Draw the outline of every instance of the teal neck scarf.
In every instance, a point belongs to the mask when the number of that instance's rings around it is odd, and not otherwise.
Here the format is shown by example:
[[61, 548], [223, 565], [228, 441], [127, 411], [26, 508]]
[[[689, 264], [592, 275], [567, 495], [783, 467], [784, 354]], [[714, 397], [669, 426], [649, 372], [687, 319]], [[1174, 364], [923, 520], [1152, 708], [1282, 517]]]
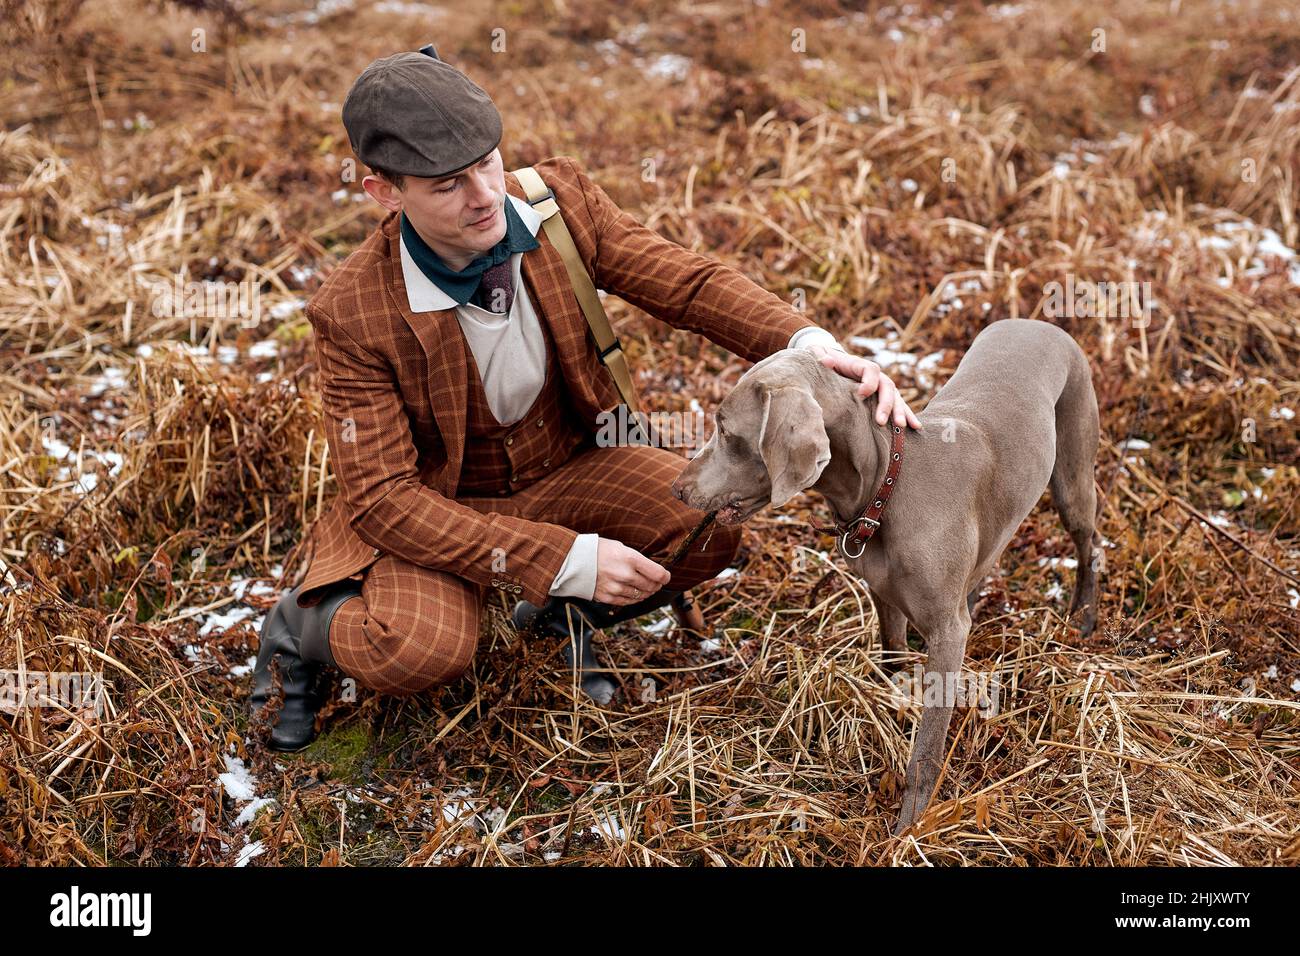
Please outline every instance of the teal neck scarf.
[[509, 259], [512, 254], [537, 248], [541, 245], [530, 232], [507, 196], [504, 205], [507, 226], [506, 235], [492, 249], [471, 261], [462, 271], [451, 270], [442, 259], [423, 239], [402, 212], [400, 222], [402, 237], [413, 260], [427, 278], [461, 305], [468, 303], [477, 291], [482, 275], [487, 269]]

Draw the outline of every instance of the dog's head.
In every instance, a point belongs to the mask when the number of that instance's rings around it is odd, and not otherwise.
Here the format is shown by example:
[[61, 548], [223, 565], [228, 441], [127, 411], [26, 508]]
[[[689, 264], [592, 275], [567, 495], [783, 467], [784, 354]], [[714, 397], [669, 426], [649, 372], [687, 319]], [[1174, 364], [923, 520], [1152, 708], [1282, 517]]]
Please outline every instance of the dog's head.
[[717, 519], [722, 524], [739, 524], [769, 504], [780, 506], [817, 482], [832, 455], [821, 409], [810, 385], [805, 361], [815, 361], [809, 353], [786, 349], [771, 356], [751, 368], [716, 410], [713, 435], [672, 484], [672, 493], [694, 509], [718, 512]]

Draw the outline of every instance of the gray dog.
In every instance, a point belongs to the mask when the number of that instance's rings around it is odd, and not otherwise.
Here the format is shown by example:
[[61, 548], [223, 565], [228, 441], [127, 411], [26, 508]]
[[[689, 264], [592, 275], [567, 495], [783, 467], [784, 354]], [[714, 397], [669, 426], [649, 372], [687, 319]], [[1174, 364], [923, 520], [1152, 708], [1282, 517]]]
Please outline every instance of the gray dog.
[[[1086, 636], [1095, 627], [1097, 582], [1092, 558], [1097, 545], [1094, 470], [1099, 440], [1099, 417], [1087, 358], [1068, 333], [1044, 321], [1002, 320], [980, 332], [951, 378], [919, 416], [923, 430], [900, 433], [875, 421], [875, 396], [858, 397], [855, 384], [802, 349], [785, 349], [753, 365], [717, 409], [713, 436], [672, 485], [675, 496], [695, 509], [717, 512], [720, 523], [740, 523], [768, 505], [781, 506], [803, 490], [816, 490], [826, 498], [843, 533], [840, 544], [853, 569], [867, 581], [879, 611], [884, 648], [903, 652], [908, 621], [927, 641], [926, 683], [961, 671], [975, 596], [1013, 534], [1047, 488], [1078, 553], [1077, 579], [1070, 610]], [[941, 705], [925, 707], [907, 773], [896, 836], [914, 824], [928, 804], [939, 775], [954, 701], [946, 695]]]

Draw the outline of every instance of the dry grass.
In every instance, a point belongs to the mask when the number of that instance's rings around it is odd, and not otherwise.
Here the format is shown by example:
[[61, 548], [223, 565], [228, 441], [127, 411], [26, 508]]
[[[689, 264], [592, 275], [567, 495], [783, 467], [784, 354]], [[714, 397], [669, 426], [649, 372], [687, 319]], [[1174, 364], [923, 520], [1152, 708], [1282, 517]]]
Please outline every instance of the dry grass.
[[[1275, 253], [1300, 241], [1300, 21], [1282, 0], [1229, 10], [1216, 3], [977, 5], [847, 13], [837, 4], [513, 3], [491, 15], [459, 2], [442, 15], [417, 3], [230, 4], [3, 0], [0, 19], [22, 51], [0, 92], [0, 560], [0, 669], [103, 672], [108, 694], [102, 715], [47, 708], [0, 715], [0, 862], [46, 864], [410, 863], [1295, 865], [1300, 858], [1300, 611], [1300, 440], [1290, 411], [1300, 407], [1300, 260]], [[333, 493], [303, 302], [378, 218], [339, 174], [349, 154], [337, 113], [348, 82], [372, 57], [429, 41], [491, 91], [507, 122], [503, 153], [512, 165], [576, 154], [617, 201], [672, 239], [736, 265], [846, 340], [911, 353], [890, 368], [921, 406], [984, 323], [1005, 316], [1042, 316], [1045, 286], [1065, 278], [1152, 283], [1153, 320], [1057, 318], [1090, 353], [1106, 432], [1098, 479], [1105, 493], [1102, 625], [1088, 643], [1062, 622], [1072, 549], [1049, 506], [1036, 510], [1014, 539], [978, 610], [966, 663], [1001, 680], [1000, 712], [957, 714], [942, 786], [917, 838], [887, 839], [919, 709], [894, 690], [866, 591], [806, 526], [826, 513], [815, 497], [750, 523], [741, 569], [700, 594], [716, 640], [701, 646], [649, 621], [611, 631], [602, 651], [625, 685], [621, 702], [602, 711], [575, 695], [551, 646], [520, 640], [494, 603], [472, 675], [438, 692], [400, 700], [361, 692], [328, 705], [320, 741], [289, 758], [251, 744], [245, 712], [256, 619], [301, 569], [295, 546]], [[743, 371], [743, 362], [610, 299], [651, 409], [712, 408]], [[260, 284], [261, 323], [153, 315], [148, 283], [175, 276]], [[507, 53], [490, 51], [493, 28], [506, 28]], [[191, 52], [194, 28], [206, 29], [207, 53]], [[1106, 30], [1106, 53], [1089, 52], [1096, 28]], [[794, 29], [806, 31], [807, 53], [790, 51]]]

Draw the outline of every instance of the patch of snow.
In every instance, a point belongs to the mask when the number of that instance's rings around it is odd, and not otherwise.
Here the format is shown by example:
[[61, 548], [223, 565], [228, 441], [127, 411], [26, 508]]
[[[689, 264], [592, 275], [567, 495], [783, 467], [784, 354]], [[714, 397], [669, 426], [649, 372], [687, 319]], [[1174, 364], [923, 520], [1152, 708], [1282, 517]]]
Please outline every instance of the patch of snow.
[[206, 636], [216, 630], [225, 630], [255, 614], [254, 610], [246, 606], [234, 606], [227, 612], [210, 614], [198, 632], [199, 637]]
[[106, 367], [98, 378], [91, 384], [89, 391], [90, 396], [98, 396], [110, 389], [116, 390], [124, 388], [127, 383], [124, 370], [116, 367]]
[[242, 599], [246, 596], [262, 596], [276, 593], [274, 587], [261, 581], [238, 576], [229, 582], [229, 590], [237, 597]]
[[241, 811], [234, 820], [234, 826], [242, 826], [252, 822], [257, 813], [262, 807], [275, 805], [277, 801], [273, 798], [254, 797]]
[[[77, 481], [74, 489], [83, 494], [88, 494], [97, 487], [98, 475], [92, 471], [83, 471], [81, 464], [87, 462], [98, 462], [108, 466], [108, 478], [115, 477], [125, 460], [120, 453], [111, 451], [100, 452], [90, 449], [84, 449], [81, 454], [80, 462], [74, 462], [78, 469]], [[52, 435], [42, 434], [42, 445], [46, 454], [55, 460], [63, 461], [76, 457], [71, 448], [66, 444]], [[72, 465], [65, 465], [58, 468], [55, 476], [57, 480], [64, 481], [72, 478]]]
[[404, 0], [382, 0], [373, 7], [376, 12], [397, 14], [411, 16], [445, 16], [445, 10], [432, 4], [416, 2], [404, 2]]
[[225, 753], [223, 757], [227, 770], [218, 775], [218, 780], [222, 785], [227, 795], [237, 802], [251, 801], [256, 798], [256, 778], [249, 772], [242, 759]]
[[692, 61], [688, 57], [678, 54], [666, 53], [658, 56], [643, 67], [645, 74], [653, 78], [664, 78], [679, 81], [684, 80], [690, 71]]
[[[1292, 285], [1300, 285], [1300, 256], [1284, 242], [1277, 232], [1247, 219], [1224, 220], [1213, 223], [1213, 228], [1217, 235], [1206, 236], [1198, 241], [1198, 247], [1229, 251], [1239, 251], [1243, 259], [1249, 251], [1250, 259], [1240, 274], [1247, 277], [1265, 275], [1270, 270], [1261, 257], [1274, 257], [1290, 263], [1288, 277]], [[1227, 285], [1227, 277], [1219, 277], [1220, 285]]]
[[612, 812], [602, 808], [597, 813], [597, 824], [589, 829], [587, 832], [600, 836], [608, 841], [621, 843], [625, 841], [626, 835], [623, 829]]
[[241, 849], [234, 865], [236, 867], [241, 867], [246, 866], [249, 861], [257, 856], [262, 855], [265, 851], [265, 847], [262, 841], [254, 841]]
[[300, 298], [293, 298], [275, 304], [270, 307], [269, 312], [272, 319], [283, 319], [301, 310], [306, 304], [304, 300]]
[[324, 19], [354, 9], [356, 0], [316, 0], [312, 7], [304, 10], [265, 18], [264, 22], [270, 26], [283, 26], [297, 24], [313, 25]]
[[987, 8], [986, 12], [991, 20], [998, 21], [1017, 18], [1026, 12], [1027, 8], [1025, 4], [1001, 4], [990, 8]]

